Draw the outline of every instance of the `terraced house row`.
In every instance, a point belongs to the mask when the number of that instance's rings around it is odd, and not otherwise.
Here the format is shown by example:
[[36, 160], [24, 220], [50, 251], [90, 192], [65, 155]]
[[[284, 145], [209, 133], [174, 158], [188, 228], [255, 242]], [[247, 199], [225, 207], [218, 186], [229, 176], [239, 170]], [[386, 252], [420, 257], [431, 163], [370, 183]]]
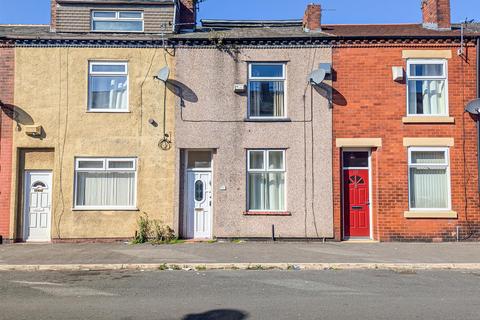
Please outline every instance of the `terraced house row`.
[[134, 237], [137, 219], [143, 212], [173, 228], [180, 237], [190, 239], [222, 238], [411, 241], [452, 241], [477, 240], [480, 233], [478, 133], [479, 53], [480, 26], [474, 23], [451, 24], [449, 0], [418, 0], [424, 20], [415, 24], [369, 25], [324, 25], [320, 4], [308, 5], [303, 19], [282, 21], [202, 20], [198, 27], [196, 14], [199, 4], [193, 0], [51, 0], [51, 25], [0, 25], [0, 97], [1, 101], [0, 158], [0, 235], [4, 241], [110, 241]]

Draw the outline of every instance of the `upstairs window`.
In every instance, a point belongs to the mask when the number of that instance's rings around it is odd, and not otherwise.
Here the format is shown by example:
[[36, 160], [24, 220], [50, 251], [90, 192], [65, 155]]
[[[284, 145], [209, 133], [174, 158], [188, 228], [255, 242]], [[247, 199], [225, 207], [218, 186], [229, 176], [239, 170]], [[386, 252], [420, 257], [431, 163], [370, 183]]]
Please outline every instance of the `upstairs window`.
[[415, 116], [420, 115], [427, 116], [448, 116], [448, 96], [447, 65], [446, 60], [410, 60], [407, 67], [408, 89], [408, 116]]
[[89, 67], [89, 82], [88, 105], [89, 112], [124, 112], [128, 111], [128, 66], [126, 62], [90, 62]]
[[103, 32], [144, 32], [144, 17], [142, 11], [92, 11], [92, 22], [91, 27], [92, 31]]
[[285, 64], [273, 63], [253, 63], [249, 65], [249, 81], [248, 85], [249, 89], [249, 118], [281, 118], [285, 117], [285, 80], [286, 82], [285, 71], [286, 67]]

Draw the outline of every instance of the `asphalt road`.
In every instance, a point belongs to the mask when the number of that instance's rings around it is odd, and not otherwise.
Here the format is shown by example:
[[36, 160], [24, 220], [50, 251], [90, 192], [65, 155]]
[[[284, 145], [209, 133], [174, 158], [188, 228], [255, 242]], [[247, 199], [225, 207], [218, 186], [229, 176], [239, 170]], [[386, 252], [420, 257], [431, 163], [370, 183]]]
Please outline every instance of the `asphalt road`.
[[480, 272], [448, 272], [340, 271], [331, 270], [318, 272], [294, 271], [212, 271], [206, 272], [184, 271], [128, 272], [54, 272], [40, 273], [0, 272], [0, 319], [175, 319], [194, 320], [198, 319], [217, 320], [266, 319], [403, 319], [480, 319]]

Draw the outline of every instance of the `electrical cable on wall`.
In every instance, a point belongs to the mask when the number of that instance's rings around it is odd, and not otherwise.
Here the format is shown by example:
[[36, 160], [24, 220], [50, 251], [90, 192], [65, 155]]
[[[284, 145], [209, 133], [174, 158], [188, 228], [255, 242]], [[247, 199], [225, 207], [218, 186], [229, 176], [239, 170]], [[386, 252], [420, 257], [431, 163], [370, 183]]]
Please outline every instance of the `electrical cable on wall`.
[[160, 80], [164, 83], [163, 104], [163, 138], [159, 141], [158, 145], [162, 150], [167, 151], [171, 149], [172, 142], [170, 135], [166, 131], [166, 117], [167, 101], [166, 97], [167, 93], [167, 83], [170, 72], [167, 59], [167, 50], [165, 37], [163, 31], [161, 35], [162, 39], [163, 51], [164, 62], [166, 67], [164, 69], [164, 76], [155, 77]]

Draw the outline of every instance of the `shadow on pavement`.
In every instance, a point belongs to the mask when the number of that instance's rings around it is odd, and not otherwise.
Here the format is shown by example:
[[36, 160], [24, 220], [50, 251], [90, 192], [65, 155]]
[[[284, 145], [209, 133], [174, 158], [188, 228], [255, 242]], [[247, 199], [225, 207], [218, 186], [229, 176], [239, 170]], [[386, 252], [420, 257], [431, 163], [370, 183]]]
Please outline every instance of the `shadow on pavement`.
[[183, 317], [182, 320], [238, 320], [247, 319], [248, 315], [247, 313], [238, 310], [226, 309], [220, 309], [208, 311], [204, 313], [198, 314], [190, 314]]

